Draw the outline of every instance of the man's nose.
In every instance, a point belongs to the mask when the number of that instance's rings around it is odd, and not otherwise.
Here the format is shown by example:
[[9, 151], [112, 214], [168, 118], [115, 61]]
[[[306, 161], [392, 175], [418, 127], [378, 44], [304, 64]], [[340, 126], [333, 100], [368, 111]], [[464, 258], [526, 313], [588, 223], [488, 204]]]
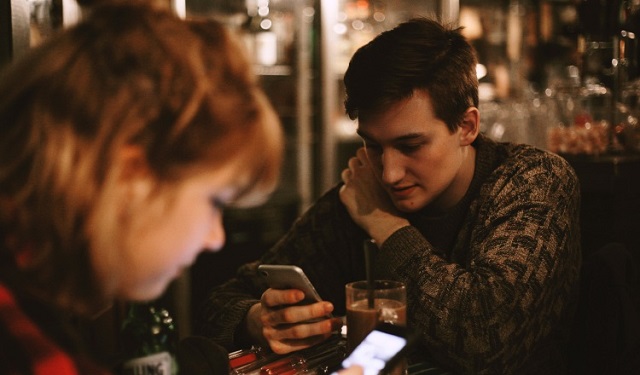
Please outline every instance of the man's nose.
[[382, 182], [388, 185], [393, 185], [402, 180], [404, 176], [404, 168], [402, 162], [402, 157], [392, 150], [386, 150], [381, 154], [382, 176]]

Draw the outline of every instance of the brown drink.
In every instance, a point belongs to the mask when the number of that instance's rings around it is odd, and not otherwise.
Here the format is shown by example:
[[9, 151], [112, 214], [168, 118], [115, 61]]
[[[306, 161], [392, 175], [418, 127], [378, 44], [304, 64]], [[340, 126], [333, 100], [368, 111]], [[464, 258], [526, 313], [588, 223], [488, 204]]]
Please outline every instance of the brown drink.
[[379, 322], [388, 322], [404, 326], [406, 323], [406, 304], [401, 301], [386, 299], [374, 299], [374, 309], [369, 308], [367, 300], [359, 300], [347, 307], [346, 319], [347, 325], [347, 349], [350, 353]]
[[[406, 325], [406, 289], [404, 284], [400, 282], [387, 280], [374, 280], [372, 289], [369, 288], [366, 281], [358, 281], [347, 284], [345, 288], [347, 313], [346, 315], [347, 333], [347, 349], [350, 353], [379, 322], [387, 322], [400, 325]], [[373, 301], [373, 307], [370, 307], [370, 301]]]

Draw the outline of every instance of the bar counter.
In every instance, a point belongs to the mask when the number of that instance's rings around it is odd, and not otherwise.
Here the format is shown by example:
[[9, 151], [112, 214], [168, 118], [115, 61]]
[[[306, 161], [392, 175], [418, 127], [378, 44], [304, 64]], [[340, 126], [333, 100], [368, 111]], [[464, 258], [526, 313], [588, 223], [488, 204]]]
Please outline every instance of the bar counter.
[[640, 270], [640, 154], [617, 155], [586, 156], [582, 155], [561, 155], [570, 163], [577, 173], [581, 186], [582, 201], [581, 206], [581, 232], [583, 253], [587, 256], [610, 242], [618, 242], [624, 244], [633, 255]]
[[[254, 347], [229, 353], [231, 375], [294, 375], [301, 374], [312, 375], [331, 374], [339, 365], [346, 355], [346, 340], [340, 335], [335, 335], [324, 342], [313, 347], [285, 355], [277, 355], [258, 347]], [[410, 364], [407, 369], [407, 375], [451, 375], [451, 373], [428, 361]]]

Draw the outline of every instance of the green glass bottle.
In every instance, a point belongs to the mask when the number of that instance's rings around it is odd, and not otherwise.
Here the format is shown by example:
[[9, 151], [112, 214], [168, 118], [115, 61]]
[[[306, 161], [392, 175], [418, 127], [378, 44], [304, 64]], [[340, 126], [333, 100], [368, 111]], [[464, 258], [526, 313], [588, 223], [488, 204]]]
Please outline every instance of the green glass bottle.
[[130, 303], [128, 314], [122, 325], [121, 334], [121, 339], [124, 356], [120, 373], [124, 375], [178, 375], [178, 368], [176, 357], [177, 343], [178, 337], [176, 325], [169, 312], [155, 301], [144, 303]]

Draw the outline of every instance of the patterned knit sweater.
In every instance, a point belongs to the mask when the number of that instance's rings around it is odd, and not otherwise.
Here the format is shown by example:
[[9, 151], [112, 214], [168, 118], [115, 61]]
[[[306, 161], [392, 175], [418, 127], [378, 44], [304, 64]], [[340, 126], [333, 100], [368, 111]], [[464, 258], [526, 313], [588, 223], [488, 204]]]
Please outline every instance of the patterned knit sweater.
[[[456, 373], [491, 374], [552, 374], [565, 372], [568, 335], [577, 300], [579, 271], [581, 263], [579, 239], [579, 183], [574, 172], [565, 160], [558, 156], [529, 146], [497, 143], [481, 136], [474, 144], [477, 149], [475, 173], [468, 192], [457, 206], [445, 214], [437, 216], [422, 212], [409, 216], [410, 225], [393, 233], [379, 250], [375, 260], [376, 277], [403, 280], [407, 285], [408, 325], [421, 333], [421, 345], [415, 356], [427, 358]], [[334, 304], [336, 316], [345, 314], [344, 283], [365, 278], [363, 244], [366, 234], [353, 222], [339, 199], [337, 187], [325, 194], [296, 222], [288, 233], [257, 262], [242, 266], [234, 279], [214, 289], [204, 305], [202, 331], [230, 350], [247, 345], [237, 333], [250, 306], [258, 301], [266, 287], [256, 275], [257, 263], [295, 264], [303, 268], [322, 297]]]

